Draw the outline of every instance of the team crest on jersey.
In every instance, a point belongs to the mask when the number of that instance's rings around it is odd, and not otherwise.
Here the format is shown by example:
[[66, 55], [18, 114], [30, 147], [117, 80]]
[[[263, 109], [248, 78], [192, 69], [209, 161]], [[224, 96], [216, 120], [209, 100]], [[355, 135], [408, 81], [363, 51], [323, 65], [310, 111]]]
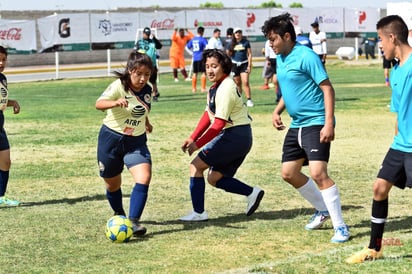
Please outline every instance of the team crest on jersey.
[[131, 112], [131, 116], [135, 118], [138, 118], [144, 115], [146, 110], [143, 106], [139, 105], [138, 105], [134, 107]]
[[145, 103], [150, 104], [151, 100], [151, 95], [150, 94], [146, 94], [145, 93], [144, 98]]

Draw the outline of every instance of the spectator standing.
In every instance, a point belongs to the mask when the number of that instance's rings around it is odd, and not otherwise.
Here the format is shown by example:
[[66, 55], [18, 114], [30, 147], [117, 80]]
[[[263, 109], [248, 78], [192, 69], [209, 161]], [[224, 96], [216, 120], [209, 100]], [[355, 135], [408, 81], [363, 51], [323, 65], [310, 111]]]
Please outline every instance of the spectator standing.
[[233, 28], [229, 27], [228, 29], [227, 27], [226, 33], [226, 37], [223, 44], [224, 48], [226, 53], [229, 54], [229, 49], [232, 43], [233, 33]]
[[223, 49], [223, 43], [221, 37], [220, 38], [221, 33], [220, 29], [216, 28], [213, 32], [213, 36], [208, 40], [208, 43], [207, 48], [210, 49]]
[[206, 92], [206, 82], [205, 67], [202, 61], [203, 52], [206, 48], [209, 42], [203, 37], [205, 28], [201, 27], [197, 27], [197, 35], [192, 39], [188, 42], [185, 48], [192, 56], [192, 69], [193, 73], [192, 78], [192, 92], [195, 93], [197, 84], [197, 77], [198, 73], [201, 73], [201, 92]]
[[368, 37], [363, 39], [362, 44], [364, 44], [364, 48], [365, 54], [366, 59], [369, 59], [369, 54], [372, 59], [376, 59], [375, 52], [376, 45], [377, 41], [377, 38], [375, 37]]
[[[186, 81], [190, 81], [190, 77], [189, 79], [185, 67], [186, 67], [184, 55], [185, 47], [188, 41], [189, 41], [195, 36], [190, 30], [181, 28], [179, 29], [175, 29], [171, 37], [171, 42], [172, 40], [171, 46], [169, 52], [170, 61], [170, 65], [172, 69], [175, 82], [178, 82], [178, 69], [180, 69], [181, 73]], [[187, 34], [184, 33], [187, 32]]]
[[254, 106], [251, 96], [251, 91], [249, 79], [250, 74], [252, 70], [252, 53], [251, 46], [249, 40], [244, 37], [243, 33], [241, 28], [235, 28], [234, 33], [231, 44], [229, 48], [229, 56], [231, 57], [233, 65], [232, 71], [234, 80], [238, 87], [240, 94], [244, 88], [246, 98], [247, 100], [246, 104], [249, 108]]
[[321, 60], [323, 65], [325, 66], [325, 65], [327, 54], [327, 53], [326, 32], [320, 31], [318, 22], [315, 22], [311, 24], [312, 30], [309, 35], [309, 39], [312, 45], [312, 48], [319, 57]]
[[279, 102], [281, 95], [277, 79], [276, 71], [276, 60], [277, 56], [270, 45], [270, 40], [265, 41], [265, 49], [264, 47], [265, 57], [265, 61], [266, 63], [264, 67], [265, 67], [264, 76], [265, 81], [263, 86], [262, 89], [269, 89], [269, 81], [271, 80], [274, 86], [274, 88], [276, 96], [276, 102]]
[[141, 53], [147, 54], [151, 58], [153, 65], [153, 71], [149, 80], [153, 87], [152, 94], [153, 101], [157, 101], [160, 94], [158, 90], [157, 85], [158, 68], [157, 66], [158, 52], [162, 47], [161, 42], [156, 38], [154, 34], [151, 33], [151, 29], [148, 27], [143, 28], [143, 35], [142, 39], [138, 40], [134, 48]]

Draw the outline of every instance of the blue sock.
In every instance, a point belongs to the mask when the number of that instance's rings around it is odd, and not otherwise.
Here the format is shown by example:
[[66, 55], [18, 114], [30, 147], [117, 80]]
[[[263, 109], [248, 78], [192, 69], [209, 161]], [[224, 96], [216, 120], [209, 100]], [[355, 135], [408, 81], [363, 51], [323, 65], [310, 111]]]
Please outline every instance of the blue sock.
[[142, 214], [145, 207], [148, 195], [148, 190], [149, 186], [138, 183], [136, 183], [132, 191], [130, 199], [129, 219], [135, 220], [139, 220]]
[[231, 193], [238, 194], [246, 196], [250, 195], [253, 191], [252, 187], [236, 179], [231, 177], [224, 177], [216, 183], [216, 187], [224, 190]]
[[119, 190], [112, 192], [108, 192], [110, 191], [106, 190], [106, 196], [111, 207], [117, 216], [118, 215], [125, 215], [122, 202], [122, 192], [121, 187]]
[[6, 171], [0, 170], [0, 197], [3, 197], [5, 195], [7, 188], [7, 186], [9, 178], [9, 171]]
[[190, 190], [193, 208], [195, 212], [199, 213], [203, 213], [204, 211], [205, 190], [205, 182], [204, 177], [190, 177]]

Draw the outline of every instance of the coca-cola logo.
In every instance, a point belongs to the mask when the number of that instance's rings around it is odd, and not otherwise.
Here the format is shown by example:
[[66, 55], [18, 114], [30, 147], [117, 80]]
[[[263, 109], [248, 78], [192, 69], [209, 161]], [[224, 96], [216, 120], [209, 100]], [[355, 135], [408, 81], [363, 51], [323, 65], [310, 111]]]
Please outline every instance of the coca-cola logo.
[[22, 29], [20, 28], [9, 28], [11, 29], [0, 30], [0, 39], [3, 40], [15, 40], [17, 41], [21, 40], [22, 33]]
[[174, 19], [167, 18], [162, 21], [159, 21], [155, 19], [152, 22], [150, 26], [151, 28], [164, 29], [174, 29]]

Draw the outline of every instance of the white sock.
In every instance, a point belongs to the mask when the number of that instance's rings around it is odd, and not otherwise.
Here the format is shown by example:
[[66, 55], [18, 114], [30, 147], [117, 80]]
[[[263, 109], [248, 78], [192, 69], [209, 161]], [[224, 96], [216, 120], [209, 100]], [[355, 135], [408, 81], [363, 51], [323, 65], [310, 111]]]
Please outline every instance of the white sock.
[[339, 192], [336, 184], [335, 184], [327, 189], [325, 189], [320, 191], [322, 195], [327, 208], [330, 215], [333, 226], [335, 228], [345, 225], [342, 215], [341, 209], [341, 205]]
[[325, 204], [324, 199], [316, 184], [315, 184], [311, 178], [309, 178], [306, 184], [297, 189], [303, 198], [304, 197], [316, 210], [321, 211], [327, 211], [327, 208]]

